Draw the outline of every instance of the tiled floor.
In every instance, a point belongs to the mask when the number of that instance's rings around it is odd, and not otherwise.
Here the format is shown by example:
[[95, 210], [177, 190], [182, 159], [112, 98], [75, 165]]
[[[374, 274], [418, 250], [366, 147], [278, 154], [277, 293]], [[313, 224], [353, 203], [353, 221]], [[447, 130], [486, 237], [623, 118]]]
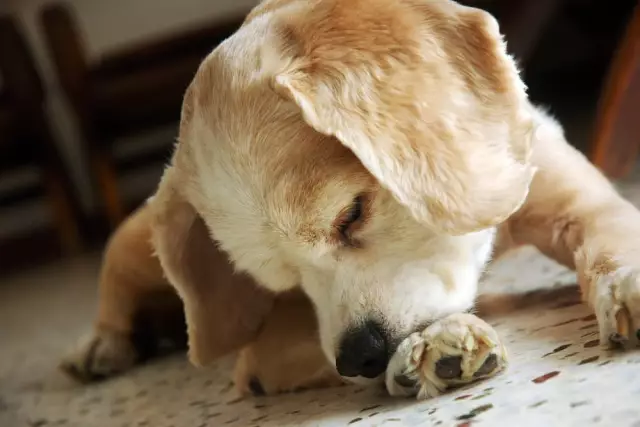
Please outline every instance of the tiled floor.
[[[512, 366], [503, 375], [440, 398], [422, 402], [384, 397], [383, 391], [349, 387], [238, 401], [229, 392], [229, 359], [211, 369], [198, 371], [179, 355], [145, 366], [125, 376], [92, 386], [80, 386], [69, 381], [55, 369], [59, 358], [89, 326], [95, 304], [95, 284], [99, 259], [97, 254], [40, 268], [2, 281], [0, 288], [0, 427], [42, 426], [111, 427], [272, 426], [427, 426], [509, 425], [526, 426], [640, 426], [640, 351], [621, 354], [608, 352], [598, 347], [594, 317], [579, 302], [576, 294], [546, 302], [544, 306], [490, 319], [509, 346]], [[530, 248], [523, 248], [499, 262], [484, 288], [512, 292], [543, 287], [560, 287], [573, 282], [573, 274], [543, 258]], [[625, 187], [630, 198], [640, 202], [640, 186], [633, 184]]]

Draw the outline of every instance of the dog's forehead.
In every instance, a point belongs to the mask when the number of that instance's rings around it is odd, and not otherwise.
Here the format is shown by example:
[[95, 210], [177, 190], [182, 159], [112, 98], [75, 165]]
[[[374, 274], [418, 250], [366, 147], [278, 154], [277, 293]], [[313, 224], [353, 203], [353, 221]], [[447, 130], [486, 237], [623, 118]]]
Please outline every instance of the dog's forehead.
[[271, 88], [268, 77], [259, 73], [259, 61], [250, 55], [258, 55], [261, 30], [250, 27], [261, 25], [252, 23], [226, 41], [206, 59], [197, 74], [185, 100], [180, 140], [182, 151], [188, 159], [182, 169], [189, 169], [194, 187], [192, 192], [204, 205], [200, 208], [209, 214], [213, 226], [233, 230], [252, 228], [255, 233], [271, 234], [274, 229], [287, 234], [295, 233], [300, 229], [309, 229], [308, 224], [329, 223], [339, 211], [350, 202], [358, 186], [372, 178], [353, 153], [334, 138], [318, 133], [305, 123], [297, 107], [289, 101], [284, 99]]
[[219, 149], [217, 160], [200, 174], [211, 174], [205, 182], [216, 183], [205, 189], [210, 195], [208, 202], [215, 206], [219, 215], [237, 227], [247, 227], [247, 223], [262, 224], [262, 231], [275, 229], [287, 235], [315, 223], [319, 227], [328, 222], [351, 201], [353, 194], [373, 179], [352, 153], [335, 140], [317, 134], [305, 125], [295, 123], [281, 123], [282, 129], [278, 133], [256, 125], [252, 134], [228, 134], [229, 140], [221, 143], [221, 137], [216, 138]]

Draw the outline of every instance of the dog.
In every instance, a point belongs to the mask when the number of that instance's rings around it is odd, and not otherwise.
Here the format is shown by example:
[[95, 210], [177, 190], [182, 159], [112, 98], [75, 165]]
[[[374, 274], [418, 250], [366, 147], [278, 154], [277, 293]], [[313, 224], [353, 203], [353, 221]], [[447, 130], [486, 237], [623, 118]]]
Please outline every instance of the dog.
[[640, 214], [585, 157], [566, 142], [561, 125], [529, 100], [514, 60], [508, 55], [496, 21], [489, 13], [445, 0], [265, 0], [250, 12], [240, 29], [205, 58], [184, 97], [178, 142], [154, 196], [119, 229], [106, 253], [98, 318], [94, 334], [65, 364], [84, 375], [108, 375], [130, 368], [139, 356], [131, 339], [134, 313], [152, 289], [175, 289], [185, 310], [190, 360], [199, 367], [239, 349], [236, 384], [243, 391], [266, 393], [349, 382], [384, 383], [390, 395], [436, 396], [451, 387], [495, 375], [507, 367], [507, 354], [496, 331], [471, 312], [477, 295], [479, 280], [490, 260], [511, 244], [531, 244], [554, 260], [576, 270], [582, 298], [596, 313], [602, 345], [635, 347], [640, 326]]

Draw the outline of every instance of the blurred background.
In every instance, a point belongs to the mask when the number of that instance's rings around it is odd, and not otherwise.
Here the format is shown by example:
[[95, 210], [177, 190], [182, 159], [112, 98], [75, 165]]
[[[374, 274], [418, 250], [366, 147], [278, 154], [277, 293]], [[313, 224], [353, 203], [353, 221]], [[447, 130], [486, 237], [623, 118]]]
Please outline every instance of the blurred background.
[[[258, 2], [253, 0], [0, 0], [0, 277], [38, 265], [91, 251], [99, 251], [111, 231], [129, 212], [151, 194], [170, 155], [177, 127], [183, 93], [204, 56], [238, 27], [247, 11]], [[627, 178], [634, 168], [640, 135], [640, 21], [637, 0], [469, 0], [464, 3], [489, 10], [498, 18], [510, 50], [519, 61], [533, 100], [546, 105], [565, 125], [570, 141], [586, 153], [611, 179]]]

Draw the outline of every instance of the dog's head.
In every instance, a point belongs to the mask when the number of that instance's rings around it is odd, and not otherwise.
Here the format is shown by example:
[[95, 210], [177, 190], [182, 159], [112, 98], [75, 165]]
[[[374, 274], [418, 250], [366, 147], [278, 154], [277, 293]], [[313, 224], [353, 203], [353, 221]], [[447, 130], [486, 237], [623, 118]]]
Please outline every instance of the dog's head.
[[[221, 328], [227, 330], [255, 324], [255, 314], [229, 325], [209, 324], [203, 303], [214, 286], [200, 270], [196, 257], [188, 257], [193, 223], [202, 220], [213, 239], [227, 252], [238, 269], [250, 273], [261, 285], [276, 292], [300, 285], [316, 307], [323, 350], [344, 376], [374, 377], [381, 373], [398, 341], [428, 321], [472, 306], [479, 274], [490, 255], [494, 227], [518, 209], [525, 199], [533, 173], [529, 159], [532, 122], [525, 89], [499, 35], [496, 21], [487, 13], [445, 0], [268, 0], [256, 8], [237, 33], [219, 46], [203, 63], [185, 97], [179, 139], [171, 166], [166, 171], [154, 200], [156, 248], [165, 271], [185, 301], [190, 332]], [[200, 364], [212, 355], [206, 349], [221, 342], [202, 343], [192, 340], [191, 359]], [[239, 303], [219, 300], [219, 305]]]

